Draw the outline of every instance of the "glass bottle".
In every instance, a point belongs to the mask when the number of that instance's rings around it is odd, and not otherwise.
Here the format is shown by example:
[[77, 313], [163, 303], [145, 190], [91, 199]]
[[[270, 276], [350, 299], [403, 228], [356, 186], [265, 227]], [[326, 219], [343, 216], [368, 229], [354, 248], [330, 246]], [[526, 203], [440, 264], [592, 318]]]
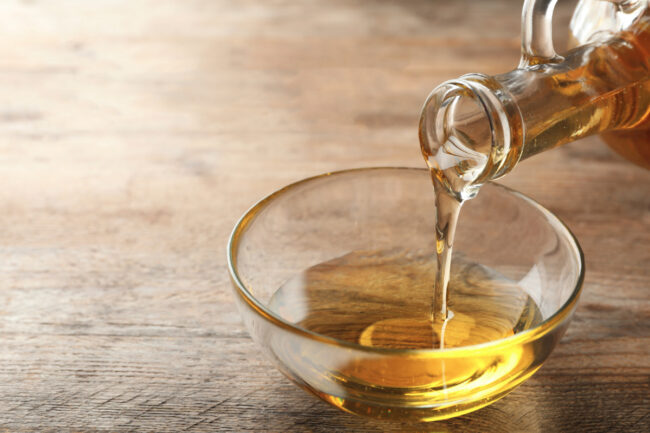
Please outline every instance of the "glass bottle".
[[474, 196], [482, 183], [508, 173], [519, 161], [541, 152], [592, 134], [599, 134], [615, 149], [638, 164], [650, 168], [650, 10], [647, 0], [581, 0], [572, 19], [572, 35], [574, 44], [581, 44], [560, 57], [555, 51], [552, 42], [551, 19], [556, 0], [525, 0], [522, 16], [522, 57], [517, 69], [501, 75], [468, 74], [440, 85], [428, 97], [422, 110], [419, 133], [422, 151], [433, 173], [447, 190], [461, 201]]

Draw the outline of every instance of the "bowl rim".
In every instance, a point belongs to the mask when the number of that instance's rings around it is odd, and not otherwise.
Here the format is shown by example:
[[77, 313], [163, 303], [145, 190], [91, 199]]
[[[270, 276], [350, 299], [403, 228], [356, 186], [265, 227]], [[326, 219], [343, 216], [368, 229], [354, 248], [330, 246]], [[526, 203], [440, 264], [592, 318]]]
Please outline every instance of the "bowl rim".
[[378, 354], [409, 354], [413, 355], [432, 354], [443, 357], [447, 355], [456, 357], [465, 352], [469, 355], [477, 350], [488, 350], [517, 344], [523, 340], [532, 341], [541, 337], [553, 330], [572, 314], [582, 290], [585, 273], [584, 255], [576, 237], [560, 218], [531, 198], [509, 187], [492, 182], [488, 183], [522, 199], [538, 210], [551, 221], [556, 221], [566, 237], [571, 240], [571, 245], [578, 258], [579, 274], [571, 294], [561, 307], [545, 320], [536, 326], [508, 337], [479, 344], [449, 348], [414, 349], [373, 347], [342, 340], [305, 329], [278, 316], [253, 296], [241, 279], [237, 270], [236, 261], [239, 239], [261, 210], [281, 195], [298, 186], [332, 176], [354, 173], [384, 170], [411, 171], [427, 172], [427, 168], [384, 166], [373, 167], [353, 168], [323, 173], [291, 183], [269, 194], [255, 203], [242, 215], [233, 228], [227, 244], [227, 261], [229, 273], [236, 293], [253, 311], [274, 325], [305, 338], [360, 351]]

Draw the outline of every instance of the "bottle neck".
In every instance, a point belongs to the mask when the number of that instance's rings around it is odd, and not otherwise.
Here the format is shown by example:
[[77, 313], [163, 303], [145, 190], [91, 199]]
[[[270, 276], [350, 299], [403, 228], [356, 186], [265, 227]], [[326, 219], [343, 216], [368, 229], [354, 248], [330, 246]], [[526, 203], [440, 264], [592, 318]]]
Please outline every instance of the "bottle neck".
[[421, 147], [424, 157], [432, 172], [443, 187], [461, 201], [474, 197], [482, 184], [489, 180], [502, 176], [513, 168], [520, 158], [525, 136], [525, 128], [522, 115], [516, 102], [496, 78], [480, 74], [467, 74], [458, 79], [448, 81], [435, 88], [423, 106], [419, 132]]
[[649, 19], [643, 17], [632, 30], [572, 50], [557, 62], [537, 64], [492, 77], [478, 74], [471, 74], [444, 83], [434, 90], [425, 103], [420, 122], [420, 139], [422, 151], [432, 171], [446, 188], [460, 200], [473, 197], [484, 182], [502, 176], [508, 172], [521, 160], [572, 141], [600, 132], [650, 126], [650, 96]]

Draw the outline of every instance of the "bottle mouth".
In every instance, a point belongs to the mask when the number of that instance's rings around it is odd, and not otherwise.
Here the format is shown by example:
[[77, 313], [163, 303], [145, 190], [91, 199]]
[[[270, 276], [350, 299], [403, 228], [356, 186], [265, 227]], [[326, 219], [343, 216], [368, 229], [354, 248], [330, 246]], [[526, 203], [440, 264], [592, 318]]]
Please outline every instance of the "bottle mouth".
[[480, 186], [488, 180], [497, 178], [508, 172], [519, 160], [524, 133], [521, 115], [517, 106], [508, 92], [493, 78], [479, 74], [468, 74], [458, 79], [445, 82], [433, 90], [423, 105], [420, 121], [419, 134], [422, 153], [432, 172], [451, 194], [461, 201], [476, 195]]

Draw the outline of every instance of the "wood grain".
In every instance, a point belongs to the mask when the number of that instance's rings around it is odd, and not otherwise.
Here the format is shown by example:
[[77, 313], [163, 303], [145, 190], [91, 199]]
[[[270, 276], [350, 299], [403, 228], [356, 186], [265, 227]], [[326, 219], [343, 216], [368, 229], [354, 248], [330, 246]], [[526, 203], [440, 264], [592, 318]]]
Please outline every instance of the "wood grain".
[[[320, 172], [360, 166], [387, 165], [422, 166], [416, 135], [417, 113], [428, 91], [441, 81], [469, 71], [497, 73], [516, 66], [519, 47], [519, 1], [324, 1], [98, 0], [4, 0], [0, 5], [0, 174], [0, 432], [193, 431], [345, 432], [416, 431], [459, 432], [644, 432], [650, 430], [650, 193], [650, 172], [629, 165], [594, 137], [525, 161], [504, 182], [528, 194], [558, 214], [577, 235], [585, 251], [588, 269], [583, 298], [567, 335], [540, 372], [502, 401], [465, 417], [428, 426], [383, 424], [341, 413], [291, 385], [263, 359], [243, 327], [234, 306], [225, 261], [225, 246], [232, 224], [251, 203], [284, 184]], [[563, 37], [570, 16], [571, 2], [560, 2], [555, 22]]]

